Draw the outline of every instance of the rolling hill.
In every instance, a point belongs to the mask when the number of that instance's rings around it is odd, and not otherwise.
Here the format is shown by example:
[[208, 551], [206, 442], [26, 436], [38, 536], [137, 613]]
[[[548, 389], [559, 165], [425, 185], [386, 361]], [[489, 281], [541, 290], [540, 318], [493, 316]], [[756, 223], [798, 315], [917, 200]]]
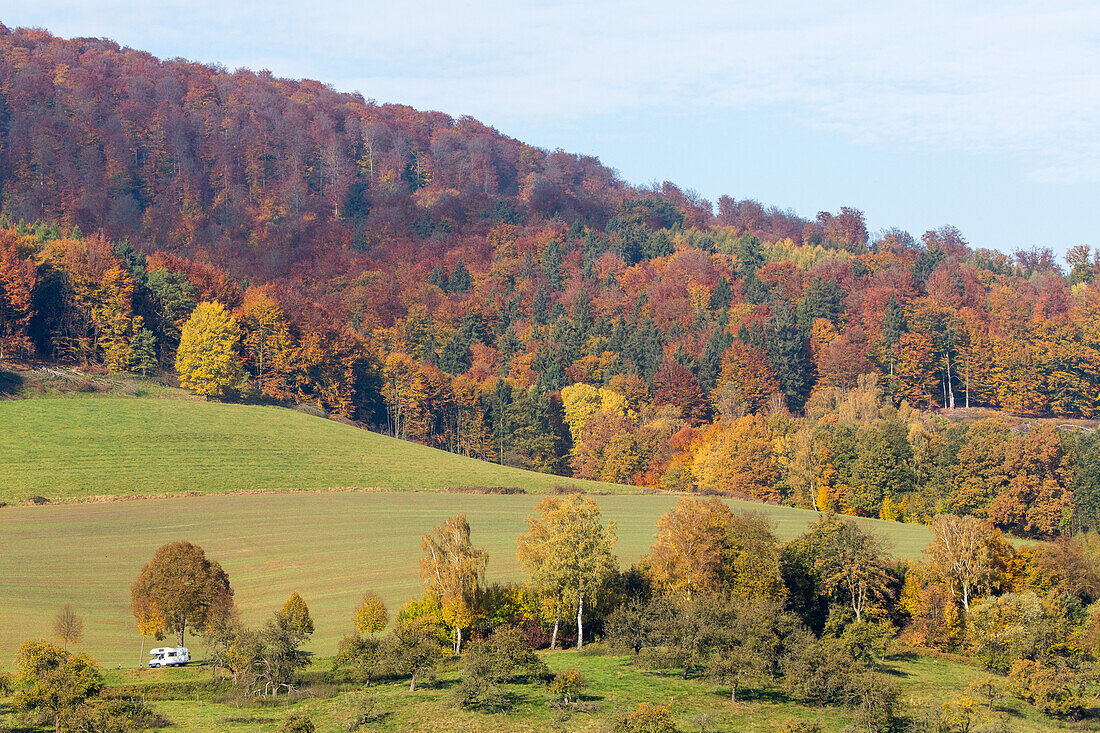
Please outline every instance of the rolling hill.
[[89, 395], [66, 398], [0, 401], [0, 421], [6, 428], [0, 436], [0, 501], [14, 502], [35, 495], [52, 500], [76, 500], [102, 496], [167, 495], [189, 492], [214, 493], [257, 491], [357, 489], [438, 491], [460, 486], [516, 486], [530, 492], [545, 492], [557, 484], [573, 484], [588, 491], [613, 492], [636, 490], [631, 487], [575, 480], [493, 464], [395, 439], [287, 408], [214, 403], [180, 399], [155, 399]]
[[[5, 667], [19, 641], [46, 635], [60, 605], [71, 602], [86, 621], [84, 649], [106, 664], [134, 663], [140, 642], [128, 609], [130, 583], [158, 545], [183, 538], [198, 543], [227, 568], [246, 620], [261, 621], [297, 589], [308, 600], [316, 622], [315, 649], [326, 656], [349, 628], [351, 611], [365, 589], [376, 590], [393, 609], [419, 593], [419, 536], [449, 516], [465, 511], [477, 542], [490, 550], [490, 581], [519, 578], [514, 545], [539, 497], [439, 493], [449, 485], [520, 486], [531, 492], [547, 492], [564, 479], [464, 458], [288, 409], [211, 403], [191, 400], [89, 395], [0, 402], [0, 495], [9, 501], [37, 494], [64, 501], [46, 506], [10, 506], [0, 509], [0, 659]], [[610, 492], [597, 498], [606, 518], [618, 522], [618, 555], [625, 565], [638, 560], [651, 545], [656, 519], [676, 503], [677, 496], [626, 494], [627, 486], [568, 481], [591, 492]], [[899, 557], [916, 558], [930, 537], [924, 526], [858, 519], [888, 538]], [[764, 512], [782, 539], [795, 536], [819, 515], [811, 511], [729, 500], [734, 509]], [[80, 502], [96, 496], [176, 495], [127, 501]], [[374, 491], [325, 491], [352, 487]]]

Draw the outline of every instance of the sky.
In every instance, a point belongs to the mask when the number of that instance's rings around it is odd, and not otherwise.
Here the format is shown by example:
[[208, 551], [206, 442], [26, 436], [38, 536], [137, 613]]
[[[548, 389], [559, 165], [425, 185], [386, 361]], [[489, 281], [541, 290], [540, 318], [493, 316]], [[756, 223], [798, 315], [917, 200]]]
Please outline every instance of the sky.
[[11, 27], [41, 27], [63, 37], [106, 37], [159, 56], [271, 71], [278, 76], [316, 79], [364, 97], [474, 117], [532, 145], [597, 156], [633, 184], [670, 181], [715, 201], [722, 194], [792, 209], [804, 216], [852, 205], [864, 211], [871, 231], [897, 226], [917, 235], [943, 224], [957, 225], [972, 245], [1009, 252], [1039, 246], [1063, 253], [1074, 244], [1100, 245], [1100, 3], [1092, 2], [766, 2], [559, 2], [410, 0], [403, 3], [329, 0], [290, 3], [219, 0], [36, 0], [0, 12], [0, 21]]

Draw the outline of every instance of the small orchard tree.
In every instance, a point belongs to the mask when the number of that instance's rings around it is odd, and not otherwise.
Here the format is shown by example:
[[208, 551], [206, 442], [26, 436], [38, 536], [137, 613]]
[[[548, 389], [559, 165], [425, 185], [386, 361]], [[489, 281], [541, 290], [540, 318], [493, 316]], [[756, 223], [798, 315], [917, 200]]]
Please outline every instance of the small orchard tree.
[[857, 621], [862, 621], [863, 612], [886, 597], [890, 578], [886, 568], [888, 560], [884, 541], [877, 535], [866, 533], [852, 520], [838, 521], [826, 519], [823, 528], [823, 550], [816, 562], [816, 569], [820, 572], [826, 588], [837, 596], [845, 598]]
[[54, 635], [66, 645], [80, 643], [83, 638], [83, 619], [78, 616], [71, 604], [65, 603], [55, 618], [53, 625]]
[[381, 598], [373, 592], [366, 592], [353, 617], [356, 633], [346, 635], [339, 642], [337, 653], [333, 663], [334, 669], [342, 666], [349, 667], [354, 678], [368, 688], [373, 680], [392, 666], [392, 660], [385, 643], [377, 635], [386, 627], [388, 620], [388, 612]]
[[26, 641], [18, 649], [14, 663], [16, 673], [13, 682], [15, 693], [12, 705], [15, 710], [31, 713], [41, 713], [58, 731], [69, 728], [66, 721], [81, 714], [91, 698], [97, 696], [103, 684], [102, 672], [92, 659], [83, 654], [76, 655], [45, 641]]
[[[598, 505], [589, 497], [573, 496], [568, 498], [546, 497], [538, 504], [539, 517], [528, 517], [529, 532], [518, 539], [519, 559], [530, 575], [535, 587], [558, 599], [567, 599], [575, 603], [577, 610], [577, 648], [583, 648], [583, 620], [586, 600], [591, 601], [617, 566], [612, 550], [616, 537], [615, 523], [602, 526]], [[555, 636], [560, 617], [560, 602], [555, 620]]]
[[219, 302], [199, 303], [181, 330], [180, 344], [177, 351], [176, 366], [181, 385], [200, 394], [219, 397], [244, 386], [246, 378], [238, 352], [239, 333], [236, 322]]
[[415, 692], [417, 680], [433, 674], [443, 658], [443, 650], [435, 629], [428, 623], [421, 619], [411, 619], [397, 624], [389, 640], [389, 656], [394, 669], [410, 677], [410, 692]]
[[202, 629], [215, 625], [219, 618], [232, 612], [233, 593], [228, 576], [218, 563], [207, 558], [202, 548], [189, 542], [181, 541], [161, 546], [131, 587], [131, 608], [143, 633], [159, 623], [158, 632], [176, 634], [177, 645], [183, 647], [186, 629]]
[[454, 654], [460, 654], [462, 645], [462, 630], [470, 625], [474, 619], [477, 595], [482, 583], [488, 558], [488, 552], [483, 548], [473, 546], [470, 539], [470, 528], [464, 514], [460, 514], [443, 523], [424, 535], [421, 544], [424, 555], [421, 560], [421, 574], [431, 593], [437, 597], [444, 613], [444, 618], [452, 628]]
[[460, 707], [496, 711], [506, 711], [512, 704], [512, 696], [502, 687], [505, 683], [532, 678], [549, 676], [546, 664], [525, 639], [521, 631], [515, 628], [499, 627], [487, 638], [475, 642], [463, 656], [461, 667], [461, 681], [454, 691], [454, 700]]
[[276, 615], [279, 622], [292, 632], [306, 638], [314, 632], [314, 625], [307, 605], [304, 599], [295, 590]]
[[382, 631], [388, 622], [388, 612], [381, 598], [373, 592], [367, 592], [363, 597], [362, 601], [355, 611], [353, 620], [356, 631], [362, 634], [376, 634]]

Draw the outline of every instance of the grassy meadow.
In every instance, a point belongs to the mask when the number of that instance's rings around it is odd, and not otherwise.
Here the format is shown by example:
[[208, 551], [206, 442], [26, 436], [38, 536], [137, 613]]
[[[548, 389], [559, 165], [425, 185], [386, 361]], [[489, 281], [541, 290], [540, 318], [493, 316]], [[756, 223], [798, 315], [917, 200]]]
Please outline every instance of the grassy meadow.
[[[676, 673], [648, 672], [631, 665], [629, 657], [590, 655], [569, 651], [544, 654], [552, 672], [578, 668], [589, 683], [583, 699], [587, 709], [562, 720], [549, 706], [550, 695], [539, 683], [506, 686], [517, 705], [508, 714], [458, 710], [450, 703], [449, 694], [458, 681], [457, 664], [447, 663], [433, 683], [410, 694], [406, 681], [377, 682], [368, 693], [374, 699], [376, 719], [362, 730], [383, 730], [407, 733], [426, 731], [460, 731], [464, 733], [533, 733], [550, 730], [597, 732], [609, 730], [613, 718], [636, 707], [641, 701], [670, 706], [681, 731], [737, 731], [741, 733], [773, 733], [788, 720], [818, 721], [828, 733], [840, 733], [853, 723], [852, 712], [842, 707], [813, 707], [788, 699], [779, 689], [741, 690], [738, 703], [730, 703], [729, 691], [694, 676], [685, 681]], [[202, 667], [162, 670], [108, 670], [107, 685], [142, 693], [153, 708], [173, 723], [170, 730], [187, 733], [215, 730], [233, 733], [275, 733], [289, 709], [307, 711], [319, 733], [346, 732], [346, 723], [364, 694], [353, 685], [325, 681], [330, 660], [318, 659], [306, 673], [303, 693], [290, 699], [243, 703], [225, 694], [226, 686], [210, 686], [210, 669]], [[903, 654], [888, 658], [884, 669], [899, 685], [907, 713], [914, 716], [959, 697], [970, 683], [984, 676], [980, 670], [953, 661]], [[1025, 733], [1078, 728], [1049, 719], [1013, 698], [1000, 700], [992, 713], [981, 712], [982, 717], [1004, 720], [1012, 733]], [[17, 722], [0, 701], [0, 725]]]
[[286, 408], [198, 401], [93, 395], [0, 401], [0, 501], [12, 503], [37, 495], [53, 501], [83, 499], [99, 496], [162, 495], [189, 492], [213, 493], [291, 490], [325, 490], [345, 488], [392, 490], [434, 490], [471, 485], [519, 486], [530, 492], [543, 492], [562, 482], [599, 492], [631, 491], [631, 487], [563, 478], [485, 462], [372, 433], [349, 425]]

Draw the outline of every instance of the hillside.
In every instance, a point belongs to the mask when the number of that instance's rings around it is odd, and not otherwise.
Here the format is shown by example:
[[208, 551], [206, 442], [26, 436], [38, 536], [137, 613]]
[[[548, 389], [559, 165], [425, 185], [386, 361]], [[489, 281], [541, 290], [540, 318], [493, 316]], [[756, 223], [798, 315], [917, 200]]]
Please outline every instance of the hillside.
[[211, 403], [181, 399], [132, 398], [107, 395], [81, 395], [66, 397], [0, 401], [0, 422], [6, 427], [0, 434], [0, 500], [13, 503], [34, 495], [53, 500], [78, 500], [101, 496], [133, 496], [261, 491], [349, 489], [439, 491], [452, 487], [478, 486], [485, 487], [516, 486], [530, 492], [545, 492], [563, 483], [601, 492], [621, 492], [631, 487], [570, 479], [502, 466], [399, 440], [286, 408]]
[[[982, 516], [1006, 532], [1045, 538], [1100, 525], [1100, 440], [1059, 425], [1100, 415], [1100, 254], [1084, 244], [1070, 248], [1063, 267], [1048, 249], [1006, 253], [973, 247], [949, 224], [918, 234], [890, 228], [870, 233], [862, 210], [851, 206], [809, 217], [725, 195], [713, 203], [673, 184], [629, 186], [594, 158], [536, 149], [479, 122], [338, 93], [319, 82], [154, 57], [101, 39], [61, 39], [40, 30], [0, 30], [0, 357], [142, 374], [230, 401], [313, 406], [425, 446], [571, 478], [678, 491], [696, 487], [797, 506], [921, 523], [944, 511]], [[373, 482], [372, 468], [330, 472], [328, 466], [299, 466], [269, 445], [273, 458], [308, 486]], [[200, 460], [186, 477], [163, 479], [177, 490], [210, 482]], [[233, 486], [262, 489], [278, 482], [261, 468]], [[203, 358], [221, 359], [228, 369], [216, 379], [193, 367]], [[960, 411], [997, 415], [989, 420], [953, 419]], [[102, 478], [79, 479], [84, 493], [101, 489]]]

